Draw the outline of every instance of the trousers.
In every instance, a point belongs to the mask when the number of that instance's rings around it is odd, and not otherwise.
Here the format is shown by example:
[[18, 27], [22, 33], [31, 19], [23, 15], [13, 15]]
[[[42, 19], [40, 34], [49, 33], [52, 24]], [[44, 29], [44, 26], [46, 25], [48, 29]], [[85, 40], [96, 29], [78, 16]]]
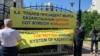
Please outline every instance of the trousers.
[[9, 47], [1, 46], [1, 56], [18, 56], [18, 51], [17, 46], [11, 47]]
[[93, 54], [93, 49], [95, 43], [95, 53], [99, 52], [98, 51], [98, 40], [91, 40], [91, 51]]
[[74, 41], [74, 56], [82, 56], [82, 52], [83, 40], [78, 40]]

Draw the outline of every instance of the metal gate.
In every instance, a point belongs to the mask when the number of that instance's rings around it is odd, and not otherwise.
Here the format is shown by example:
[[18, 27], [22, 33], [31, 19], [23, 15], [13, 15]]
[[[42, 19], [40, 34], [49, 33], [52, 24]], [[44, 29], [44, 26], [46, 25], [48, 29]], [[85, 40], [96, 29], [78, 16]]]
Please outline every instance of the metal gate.
[[[19, 51], [19, 56], [54, 56], [52, 55], [56, 56], [55, 55], [59, 56], [64, 55], [68, 55], [66, 56], [73, 54], [73, 45], [51, 45], [53, 46], [48, 46], [38, 47], [34, 48], [34, 46], [31, 50], [31, 47], [29, 51], [29, 49], [26, 50], [25, 48], [23, 51]], [[9, 9], [10, 8], [1, 4], [0, 5], [0, 16], [3, 15], [3, 19], [6, 18], [4, 17], [9, 18], [9, 14], [10, 14]], [[30, 8], [30, 9], [43, 10], [49, 10], [48, 8], [47, 6], [42, 6], [44, 5], [36, 6], [38, 5], [34, 6], [31, 6], [31, 5], [28, 7], [24, 7], [25, 9]], [[52, 11], [56, 11], [67, 12], [65, 11], [69, 12], [73, 12], [72, 11], [65, 9], [61, 8], [63, 7], [54, 6], [50, 6], [51, 9], [49, 9]], [[7, 16], [5, 16], [6, 14]], [[20, 29], [19, 27], [18, 29]], [[16, 29], [17, 29], [17, 28], [16, 27]], [[26, 52], [25, 53], [25, 51], [26, 51]]]

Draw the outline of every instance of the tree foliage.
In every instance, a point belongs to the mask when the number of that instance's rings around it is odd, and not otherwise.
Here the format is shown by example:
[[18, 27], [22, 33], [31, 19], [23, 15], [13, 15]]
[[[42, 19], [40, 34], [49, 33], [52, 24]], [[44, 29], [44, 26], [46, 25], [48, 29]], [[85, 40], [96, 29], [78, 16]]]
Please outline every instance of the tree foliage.
[[89, 12], [91, 11], [86, 11], [82, 12], [82, 23], [85, 25], [86, 29], [86, 34], [88, 35], [90, 31], [91, 31], [93, 26], [96, 26], [100, 28], [100, 17], [99, 13], [96, 12], [98, 11]]

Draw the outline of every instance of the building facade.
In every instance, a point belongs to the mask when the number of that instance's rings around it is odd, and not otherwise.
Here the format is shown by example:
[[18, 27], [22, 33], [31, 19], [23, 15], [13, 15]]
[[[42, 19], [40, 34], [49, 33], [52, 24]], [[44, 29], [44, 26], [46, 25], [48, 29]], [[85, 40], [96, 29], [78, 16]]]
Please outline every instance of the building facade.
[[14, 1], [16, 3], [16, 7], [21, 8], [23, 7], [23, 0], [0, 0], [0, 20], [3, 20], [5, 18], [9, 18], [9, 14], [8, 16], [9, 12], [9, 8], [14, 6]]
[[93, 11], [96, 10], [99, 14], [100, 12], [100, 0], [92, 0], [92, 3], [90, 8], [89, 11]]

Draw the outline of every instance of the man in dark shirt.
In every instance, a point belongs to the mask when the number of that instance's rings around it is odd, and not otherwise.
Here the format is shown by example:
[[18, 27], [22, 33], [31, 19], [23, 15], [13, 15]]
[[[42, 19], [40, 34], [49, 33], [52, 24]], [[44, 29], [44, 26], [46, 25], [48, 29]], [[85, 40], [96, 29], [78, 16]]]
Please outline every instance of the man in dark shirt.
[[81, 26], [77, 28], [76, 27], [75, 32], [74, 45], [74, 56], [82, 56], [82, 50], [83, 42], [85, 35], [85, 30], [83, 29], [86, 29], [82, 26]]
[[0, 20], [0, 28], [1, 30], [4, 26], [4, 24], [3, 20]]
[[[0, 20], [0, 28], [1, 30], [4, 26], [4, 24], [3, 20]], [[1, 54], [1, 41], [0, 43], [0, 56]]]
[[98, 51], [98, 32], [99, 32], [96, 28], [95, 26], [91, 32], [91, 52], [93, 55], [93, 47], [95, 43], [95, 53], [99, 52]]

